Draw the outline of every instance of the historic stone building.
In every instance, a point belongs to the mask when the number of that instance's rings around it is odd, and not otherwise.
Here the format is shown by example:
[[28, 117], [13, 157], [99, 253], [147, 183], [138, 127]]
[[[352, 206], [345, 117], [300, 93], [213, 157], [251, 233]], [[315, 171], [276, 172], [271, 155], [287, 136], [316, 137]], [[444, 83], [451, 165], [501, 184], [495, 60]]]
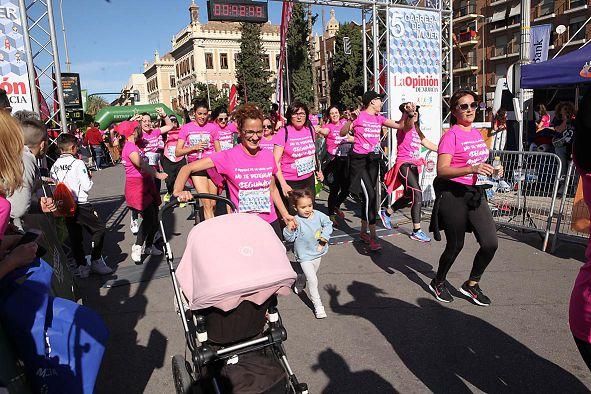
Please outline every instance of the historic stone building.
[[145, 62], [143, 73], [146, 79], [147, 91], [148, 96], [147, 100], [149, 104], [162, 103], [173, 109], [174, 101], [179, 94], [176, 86], [175, 63], [174, 59], [170, 53], [165, 54], [164, 56], [160, 57], [157, 51], [154, 54], [154, 58], [151, 63]]

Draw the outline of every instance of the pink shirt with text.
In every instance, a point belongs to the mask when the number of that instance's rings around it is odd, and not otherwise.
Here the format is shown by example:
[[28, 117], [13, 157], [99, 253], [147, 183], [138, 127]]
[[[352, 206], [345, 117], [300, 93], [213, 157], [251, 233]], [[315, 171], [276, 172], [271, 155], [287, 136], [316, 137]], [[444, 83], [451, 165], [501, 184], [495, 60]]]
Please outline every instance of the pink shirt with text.
[[420, 157], [421, 141], [420, 137], [415, 127], [405, 132], [401, 129], [398, 129], [397, 134], [397, 156], [396, 163], [413, 163], [418, 161]]
[[138, 147], [134, 142], [126, 141], [122, 151], [122, 161], [125, 170], [125, 174], [127, 178], [141, 178], [142, 174], [136, 166], [132, 162], [130, 159], [130, 155], [134, 152], [137, 152], [140, 157], [140, 160], [144, 160], [144, 155], [142, 151]]
[[253, 156], [246, 152], [242, 145], [237, 145], [231, 149], [214, 153], [210, 157], [213, 162], [218, 173], [224, 177], [229, 188], [231, 201], [235, 203], [239, 212], [255, 213], [270, 224], [278, 219], [271, 195], [270, 185], [277, 169], [273, 154], [267, 150], [261, 150]]
[[166, 143], [164, 147], [164, 156], [168, 159], [173, 162], [177, 162], [181, 161], [184, 157], [176, 157], [176, 147], [180, 130], [180, 129], [174, 129], [168, 132], [167, 137]]
[[353, 152], [359, 154], [378, 153], [380, 144], [381, 128], [386, 120], [386, 118], [380, 114], [372, 115], [365, 111], [361, 111], [358, 117], [353, 121], [352, 126], [354, 133], [354, 141]]
[[[285, 148], [280, 161], [282, 174], [286, 180], [295, 181], [306, 179], [313, 175], [315, 168], [315, 146], [312, 132], [309, 127], [304, 127], [298, 130], [292, 126], [288, 126], [279, 130], [275, 137], [275, 144]], [[285, 135], [287, 128], [287, 142]]]
[[163, 143], [162, 134], [160, 129], [154, 129], [149, 132], [142, 132], [142, 138], [144, 141], [144, 145], [143, 152], [150, 152], [155, 153], [162, 147]]
[[273, 134], [270, 139], [265, 138], [267, 137], [262, 137], [259, 143], [259, 147], [263, 150], [268, 150], [272, 152], [273, 152], [275, 144], [276, 138], [276, 134]]
[[[469, 131], [463, 131], [458, 125], [454, 125], [443, 135], [439, 144], [438, 154], [452, 154], [451, 167], [455, 168], [465, 167], [486, 162], [489, 156], [489, 150], [485, 143], [479, 130], [474, 128]], [[453, 181], [467, 185], [475, 185], [477, 180], [477, 174], [469, 174], [464, 176], [450, 179]]]
[[221, 128], [217, 123], [213, 123], [214, 127], [214, 130], [212, 134], [213, 141], [218, 141], [220, 145], [222, 151], [230, 149], [233, 147], [234, 138], [234, 134], [238, 133], [237, 127], [236, 127], [235, 123], [228, 124], [225, 128]]
[[343, 118], [336, 123], [329, 123], [324, 126], [324, 128], [329, 129], [329, 133], [325, 136], [326, 146], [327, 151], [330, 155], [337, 156], [335, 155], [343, 156], [349, 153], [347, 148], [351, 148], [347, 141], [348, 136], [340, 137], [340, 131], [346, 122]]
[[184, 147], [188, 147], [196, 145], [201, 141], [207, 142], [207, 148], [202, 152], [193, 152], [187, 155], [187, 160], [189, 163], [210, 155], [215, 152], [213, 142], [213, 137], [212, 135], [216, 126], [211, 123], [206, 123], [205, 125], [201, 126], [195, 122], [191, 122], [182, 126], [177, 139], [185, 141]]

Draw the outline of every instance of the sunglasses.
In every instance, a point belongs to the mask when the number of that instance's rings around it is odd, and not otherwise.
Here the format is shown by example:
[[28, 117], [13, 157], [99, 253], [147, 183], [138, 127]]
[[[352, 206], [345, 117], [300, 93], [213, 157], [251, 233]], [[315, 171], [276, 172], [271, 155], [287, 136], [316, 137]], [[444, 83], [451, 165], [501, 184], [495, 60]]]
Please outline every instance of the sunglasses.
[[469, 104], [466, 104], [468, 103], [457, 105], [457, 106], [460, 110], [465, 112], [466, 111], [469, 109], [475, 110], [479, 108], [479, 104], [477, 102], [473, 102]]
[[228, 117], [218, 117], [218, 120], [221, 121], [227, 121], [228, 119]]
[[263, 125], [263, 129], [272, 129], [272, 126], [270, 125]]

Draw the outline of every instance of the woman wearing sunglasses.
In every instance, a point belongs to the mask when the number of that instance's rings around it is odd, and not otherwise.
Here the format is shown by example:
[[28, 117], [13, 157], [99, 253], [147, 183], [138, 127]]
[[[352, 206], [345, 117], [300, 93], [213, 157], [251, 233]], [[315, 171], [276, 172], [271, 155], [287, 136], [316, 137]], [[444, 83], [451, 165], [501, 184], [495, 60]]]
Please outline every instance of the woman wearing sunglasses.
[[214, 128], [212, 135], [216, 152], [222, 151], [230, 149], [234, 146], [234, 137], [237, 132], [236, 124], [229, 122], [228, 110], [224, 107], [218, 107], [212, 112], [212, 116]]
[[477, 184], [478, 176], [492, 176], [494, 167], [486, 163], [489, 157], [489, 151], [478, 129], [472, 127], [478, 105], [477, 96], [473, 91], [461, 90], [453, 94], [450, 101], [452, 127], [442, 136], [438, 150], [437, 177], [434, 182], [436, 198], [431, 224], [435, 240], [441, 240], [439, 230], [443, 230], [446, 237], [446, 247], [440, 258], [436, 276], [428, 287], [437, 299], [442, 302], [452, 302], [453, 298], [446, 287], [446, 276], [464, 246], [465, 232], [473, 232], [480, 247], [476, 254], [468, 280], [463, 283], [459, 290], [476, 304], [482, 306], [488, 306], [491, 302], [479, 287], [481, 277], [494, 256], [498, 246], [495, 224], [487, 202], [485, 189]]
[[270, 116], [266, 116], [263, 121], [263, 131], [264, 133], [259, 144], [260, 148], [264, 150], [269, 150], [273, 152], [275, 144], [275, 124]]
[[198, 173], [215, 168], [228, 185], [230, 198], [235, 204], [239, 212], [255, 213], [270, 224], [281, 240], [281, 230], [275, 207], [285, 222], [293, 229], [294, 218], [288, 214], [275, 183], [277, 168], [273, 154], [268, 150], [262, 150], [259, 145], [264, 133], [262, 128], [263, 114], [257, 107], [251, 104], [245, 104], [236, 111], [235, 117], [241, 140], [241, 143], [228, 150], [217, 152], [206, 158], [190, 163], [182, 168], [176, 180], [173, 193], [181, 201], [192, 199], [191, 193], [183, 190], [185, 183], [191, 174]]

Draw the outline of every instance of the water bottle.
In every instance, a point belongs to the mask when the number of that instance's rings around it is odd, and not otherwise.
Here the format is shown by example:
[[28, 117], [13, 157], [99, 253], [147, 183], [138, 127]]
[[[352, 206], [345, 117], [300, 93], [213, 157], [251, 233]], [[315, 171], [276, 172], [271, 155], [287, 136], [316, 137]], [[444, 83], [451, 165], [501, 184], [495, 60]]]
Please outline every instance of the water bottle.
[[493, 162], [492, 161], [493, 172], [492, 176], [493, 180], [498, 181], [500, 178], [501, 161], [499, 156], [495, 156]]

